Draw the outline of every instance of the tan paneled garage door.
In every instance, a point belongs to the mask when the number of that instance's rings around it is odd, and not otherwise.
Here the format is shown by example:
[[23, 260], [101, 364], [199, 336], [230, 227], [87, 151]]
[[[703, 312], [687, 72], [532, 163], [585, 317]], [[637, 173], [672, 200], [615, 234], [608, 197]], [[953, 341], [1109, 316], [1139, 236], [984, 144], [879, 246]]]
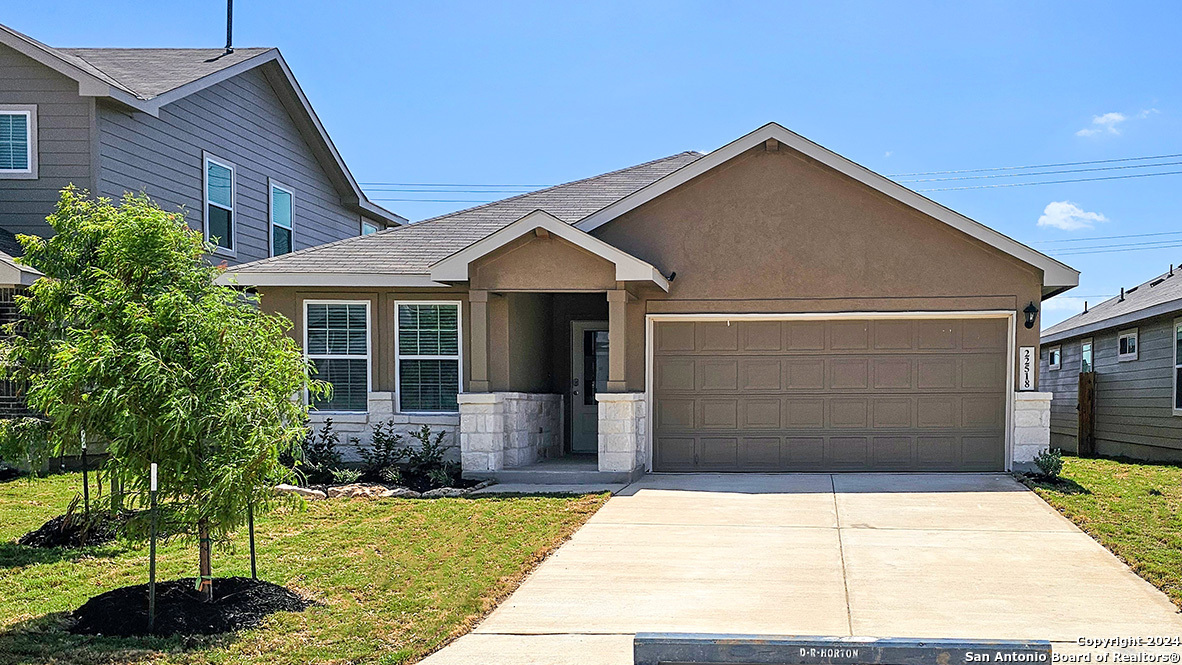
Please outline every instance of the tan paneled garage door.
[[981, 319], [729, 321], [658, 321], [654, 323], [654, 471], [853, 471], [857, 470], [992, 471], [1004, 469], [1007, 320]]

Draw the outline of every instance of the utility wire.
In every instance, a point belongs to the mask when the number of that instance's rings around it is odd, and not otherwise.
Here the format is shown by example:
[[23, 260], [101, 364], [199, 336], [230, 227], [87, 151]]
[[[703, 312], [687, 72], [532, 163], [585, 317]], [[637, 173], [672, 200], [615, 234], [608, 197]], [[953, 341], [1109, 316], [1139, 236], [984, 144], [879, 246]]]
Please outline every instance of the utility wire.
[[411, 198], [386, 198], [374, 197], [369, 200], [376, 201], [401, 202], [423, 202], [446, 203], [487, 203], [496, 199], [433, 199]]
[[1063, 239], [1059, 240], [1042, 241], [1032, 244], [1039, 245], [1043, 245], [1065, 243], [1089, 242], [1101, 240], [1136, 238], [1156, 236], [1177, 235], [1182, 235], [1182, 231], [1178, 232], [1162, 232], [1124, 235], [1104, 236], [1088, 238]]
[[500, 187], [523, 188], [535, 188], [548, 187], [552, 185], [518, 184], [490, 184], [468, 183], [417, 183], [395, 182], [363, 182], [358, 185], [365, 186], [387, 186], [410, 187]]
[[1092, 250], [1084, 249], [1067, 252], [1058, 252], [1054, 256], [1066, 256], [1092, 254], [1104, 254], [1161, 249], [1170, 249], [1182, 247], [1182, 242], [1176, 242], [1178, 243], [1157, 246], [1139, 247], [1130, 247], [1122, 249], [1100, 249]]
[[1016, 183], [1006, 183], [938, 188], [919, 189], [914, 191], [923, 192], [956, 191], [978, 189], [1016, 187], [1040, 185], [1073, 183], [1111, 180], [1182, 174], [1181, 170], [1164, 172], [1088, 178], [1069, 179]]
[[1079, 247], [1063, 248], [1059, 253], [1073, 253], [1079, 251], [1113, 248], [1136, 247], [1165, 246], [1172, 246], [1182, 242], [1182, 240], [1174, 239], [1169, 240], [1164, 240], [1143, 242], [1127, 243], [1121, 243], [1105, 245], [1098, 245], [1083, 247]]
[[1038, 168], [1048, 168], [1134, 161], [1139, 161], [1174, 158], [1182, 157], [1182, 153], [1162, 155], [1084, 161], [1020, 166], [1011, 166], [971, 169], [892, 174], [887, 177], [907, 177], [933, 175], [941, 175], [965, 173], [977, 173], [1010, 170], [1020, 170]]
[[1182, 165], [1182, 161], [1147, 164], [1128, 165], [1045, 171], [1039, 171], [1020, 173], [1012, 173], [932, 178], [898, 181], [904, 183], [936, 182], [964, 180], [1003, 178], [1010, 178], [1088, 172], [1132, 169], [1151, 168]]

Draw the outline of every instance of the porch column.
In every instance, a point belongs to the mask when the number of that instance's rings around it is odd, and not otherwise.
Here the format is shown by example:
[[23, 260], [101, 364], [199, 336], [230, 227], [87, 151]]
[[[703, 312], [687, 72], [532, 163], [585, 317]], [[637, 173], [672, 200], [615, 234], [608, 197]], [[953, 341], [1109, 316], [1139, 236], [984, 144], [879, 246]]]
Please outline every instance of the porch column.
[[628, 294], [625, 289], [618, 288], [607, 292], [609, 307], [609, 370], [606, 391], [610, 393], [626, 392], [626, 305]]
[[469, 388], [470, 392], [489, 392], [488, 336], [489, 321], [488, 314], [488, 291], [482, 290], [474, 290], [469, 292], [470, 313], [470, 369]]

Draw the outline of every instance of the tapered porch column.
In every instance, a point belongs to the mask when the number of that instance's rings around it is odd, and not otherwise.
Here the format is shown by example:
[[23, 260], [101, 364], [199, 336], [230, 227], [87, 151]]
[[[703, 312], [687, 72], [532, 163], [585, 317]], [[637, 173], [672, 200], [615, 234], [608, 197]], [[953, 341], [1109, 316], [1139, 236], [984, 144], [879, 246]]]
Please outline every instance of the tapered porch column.
[[619, 288], [606, 292], [609, 305], [609, 370], [606, 391], [616, 393], [626, 391], [626, 357], [627, 353], [626, 344], [626, 306], [628, 295], [625, 289]]
[[470, 369], [469, 392], [488, 392], [489, 388], [488, 335], [489, 328], [488, 305], [488, 291], [480, 290], [469, 291], [470, 315]]

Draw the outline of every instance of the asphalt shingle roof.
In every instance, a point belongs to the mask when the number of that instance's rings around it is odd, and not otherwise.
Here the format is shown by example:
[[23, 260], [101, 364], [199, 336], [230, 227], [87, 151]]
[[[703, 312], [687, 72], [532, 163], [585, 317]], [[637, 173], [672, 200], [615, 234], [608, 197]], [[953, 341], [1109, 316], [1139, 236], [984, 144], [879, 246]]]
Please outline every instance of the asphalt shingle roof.
[[1177, 301], [1178, 305], [1177, 309], [1182, 311], [1182, 267], [1171, 272], [1161, 274], [1141, 284], [1126, 290], [1122, 301], [1119, 296], [1104, 301], [1089, 308], [1087, 312], [1076, 315], [1042, 331], [1041, 337], [1056, 336], [1060, 339], [1071, 336], [1072, 331], [1079, 329], [1081, 334], [1088, 330], [1102, 329], [1104, 322], [1112, 320], [1115, 326], [1117, 318], [1127, 322], [1129, 316], [1135, 316], [1139, 312], [1161, 305]]
[[434, 263], [486, 237], [535, 210], [544, 210], [570, 225], [702, 157], [698, 152], [684, 152], [639, 165], [497, 201], [401, 227], [386, 230], [370, 235], [351, 238], [235, 267], [232, 272], [238, 274], [257, 272], [376, 273], [383, 274], [425, 274]]
[[222, 49], [170, 48], [56, 48], [55, 50], [86, 70], [144, 100], [148, 100], [271, 50], [270, 48], [237, 48], [229, 54]]

